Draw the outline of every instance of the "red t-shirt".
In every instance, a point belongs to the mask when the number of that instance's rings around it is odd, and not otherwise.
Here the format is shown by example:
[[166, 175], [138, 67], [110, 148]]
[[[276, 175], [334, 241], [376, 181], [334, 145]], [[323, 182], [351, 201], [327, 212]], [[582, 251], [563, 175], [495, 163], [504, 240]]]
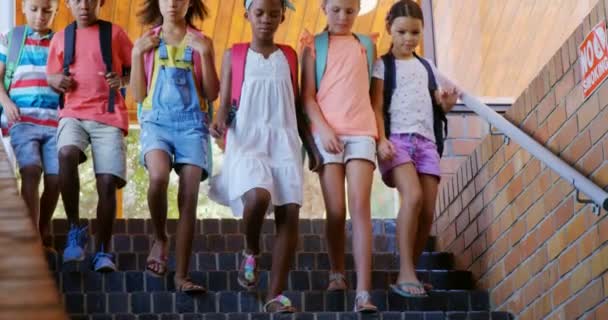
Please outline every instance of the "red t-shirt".
[[[95, 24], [86, 28], [77, 28], [74, 58], [74, 62], [70, 67], [70, 73], [73, 77], [75, 84], [74, 88], [65, 94], [64, 101], [64, 108], [59, 111], [59, 118], [67, 117], [85, 120], [92, 120], [122, 129], [126, 134], [128, 130], [128, 116], [124, 99], [121, 94], [115, 94], [115, 109], [113, 113], [108, 112], [109, 87], [104, 77], [98, 73], [105, 73], [106, 69], [101, 53], [99, 35], [99, 26]], [[114, 24], [112, 28], [112, 57], [113, 71], [120, 75], [123, 75], [123, 68], [131, 68], [131, 53], [133, 45], [125, 32], [121, 27]], [[65, 31], [55, 33], [50, 45], [47, 68], [47, 75], [62, 73], [63, 65]]]

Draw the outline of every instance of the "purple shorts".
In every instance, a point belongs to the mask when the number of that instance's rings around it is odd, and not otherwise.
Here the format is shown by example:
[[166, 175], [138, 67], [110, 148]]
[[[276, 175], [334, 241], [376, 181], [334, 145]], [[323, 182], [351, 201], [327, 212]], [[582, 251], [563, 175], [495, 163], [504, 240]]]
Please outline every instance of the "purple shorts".
[[382, 175], [383, 180], [388, 187], [395, 187], [390, 176], [393, 169], [401, 165], [412, 162], [419, 174], [431, 175], [440, 178], [440, 158], [438, 153], [436, 144], [432, 141], [418, 134], [412, 133], [406, 133], [402, 134], [391, 134], [389, 139], [393, 144], [396, 150], [396, 155], [390, 160], [386, 161], [378, 160], [379, 164], [379, 168]]

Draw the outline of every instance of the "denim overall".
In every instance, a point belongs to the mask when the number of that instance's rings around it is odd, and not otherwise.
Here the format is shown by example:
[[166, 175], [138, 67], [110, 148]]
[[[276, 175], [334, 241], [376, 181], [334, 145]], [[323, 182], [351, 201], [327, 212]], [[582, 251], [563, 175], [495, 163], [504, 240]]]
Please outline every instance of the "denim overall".
[[[206, 179], [211, 172], [211, 147], [208, 128], [209, 115], [201, 110], [201, 102], [196, 87], [192, 68], [182, 68], [169, 66], [166, 62], [169, 58], [165, 42], [161, 40], [158, 49], [159, 59], [155, 67], [157, 74], [152, 102], [152, 111], [142, 111], [140, 116], [141, 128], [141, 143], [142, 147], [141, 160], [145, 166], [145, 153], [154, 150], [162, 150], [168, 153], [172, 159], [173, 167], [178, 171], [181, 165], [194, 165], [203, 168], [202, 180]], [[192, 48], [188, 47], [184, 51], [184, 56], [177, 60], [193, 65], [193, 53]]]

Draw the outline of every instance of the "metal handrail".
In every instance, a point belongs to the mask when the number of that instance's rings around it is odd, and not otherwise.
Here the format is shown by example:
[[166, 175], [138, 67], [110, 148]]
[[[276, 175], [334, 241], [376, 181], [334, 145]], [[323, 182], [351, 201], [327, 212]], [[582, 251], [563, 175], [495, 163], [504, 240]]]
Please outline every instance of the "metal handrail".
[[[461, 99], [464, 104], [493, 126], [500, 130], [503, 134], [516, 142], [528, 152], [541, 161], [557, 173], [564, 179], [572, 183], [577, 192], [577, 200], [581, 202], [594, 204], [594, 212], [599, 215], [601, 207], [608, 211], [608, 193], [594, 183], [560, 158], [532, 138], [523, 131], [476, 98], [466, 93], [462, 93]], [[580, 192], [585, 194], [592, 200], [581, 200], [578, 194]]]

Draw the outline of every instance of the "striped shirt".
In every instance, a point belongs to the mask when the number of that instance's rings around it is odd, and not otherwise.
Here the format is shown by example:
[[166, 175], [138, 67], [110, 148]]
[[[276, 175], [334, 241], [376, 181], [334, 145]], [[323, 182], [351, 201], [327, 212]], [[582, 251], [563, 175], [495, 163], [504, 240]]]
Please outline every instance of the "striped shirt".
[[[49, 87], [46, 78], [46, 69], [49, 47], [53, 32], [46, 35], [41, 35], [30, 28], [26, 26], [26, 40], [9, 89], [9, 96], [14, 103], [19, 108], [21, 117], [20, 122], [23, 122], [46, 126], [57, 127], [58, 121], [58, 116], [59, 94]], [[0, 37], [0, 62], [6, 65], [8, 52], [8, 38], [10, 34]], [[7, 124], [5, 115], [3, 114], [1, 119], [2, 127], [5, 128], [13, 124]]]

